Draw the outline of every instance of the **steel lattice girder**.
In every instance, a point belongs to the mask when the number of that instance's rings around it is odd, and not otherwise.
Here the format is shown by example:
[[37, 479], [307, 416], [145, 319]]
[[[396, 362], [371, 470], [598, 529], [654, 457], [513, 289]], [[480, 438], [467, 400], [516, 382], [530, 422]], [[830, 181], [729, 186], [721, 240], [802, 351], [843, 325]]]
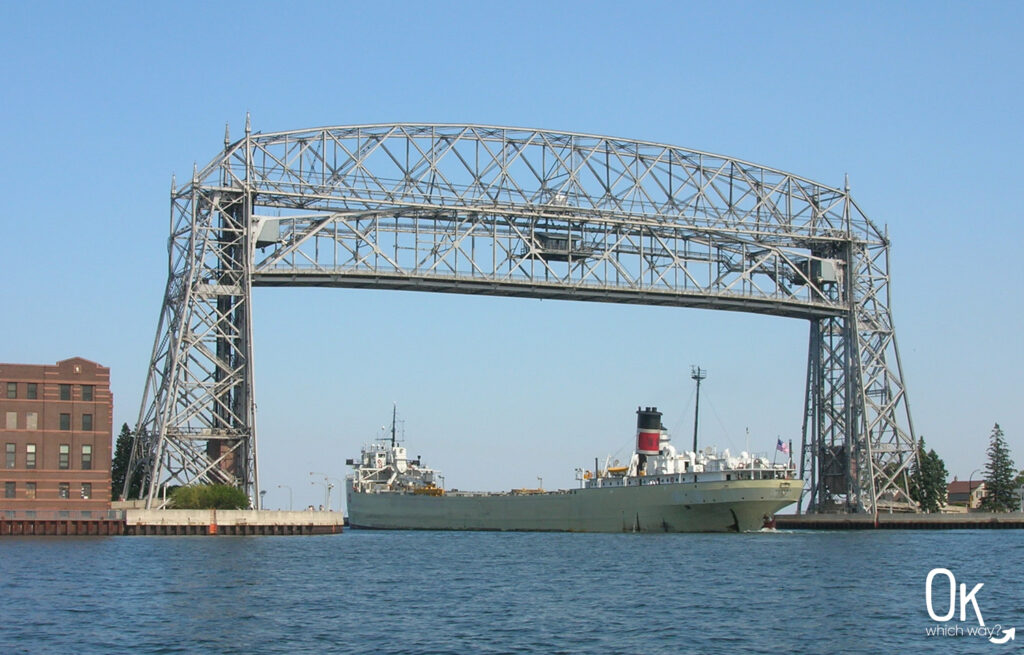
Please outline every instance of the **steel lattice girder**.
[[255, 440], [255, 418], [252, 394], [251, 306], [250, 235], [248, 228], [248, 195], [221, 187], [203, 187], [196, 177], [184, 193], [172, 193], [172, 234], [169, 247], [171, 268], [138, 425], [131, 469], [144, 476], [149, 504], [160, 497], [160, 486], [171, 484], [219, 483], [244, 486], [249, 494], [258, 489]]
[[[805, 468], [814, 471], [809, 508], [835, 504], [861, 510], [908, 503], [906, 473], [917, 453], [889, 308], [888, 239], [859, 209], [847, 191], [736, 159], [666, 145], [600, 136], [482, 125], [386, 124], [324, 128], [265, 134], [245, 133], [182, 188], [173, 190], [169, 277], [138, 423], [135, 463], [147, 480], [152, 500], [162, 484], [219, 481], [242, 485], [255, 500], [258, 490], [252, 386], [251, 286], [371, 287], [712, 308], [804, 318], [812, 322], [804, 445]], [[845, 480], [844, 489], [822, 485], [824, 466]]]

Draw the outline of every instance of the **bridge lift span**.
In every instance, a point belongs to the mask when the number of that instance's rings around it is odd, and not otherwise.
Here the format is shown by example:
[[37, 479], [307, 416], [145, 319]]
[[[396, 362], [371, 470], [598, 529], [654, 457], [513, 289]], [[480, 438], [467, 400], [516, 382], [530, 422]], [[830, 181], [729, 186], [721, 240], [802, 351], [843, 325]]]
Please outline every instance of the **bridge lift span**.
[[809, 512], [915, 510], [908, 486], [917, 451], [890, 308], [889, 239], [860, 209], [848, 191], [740, 160], [662, 144], [602, 136], [497, 126], [405, 123], [332, 127], [253, 134], [247, 118], [244, 138], [231, 142], [226, 132], [223, 151], [184, 186], [172, 185], [169, 275], [136, 429], [130, 475], [141, 476], [148, 507], [160, 507], [165, 484], [222, 483], [240, 486], [259, 503], [251, 311], [253, 286], [306, 286], [393, 289], [674, 306], [749, 312], [807, 319], [810, 327], [800, 472], [806, 484], [802, 509]]

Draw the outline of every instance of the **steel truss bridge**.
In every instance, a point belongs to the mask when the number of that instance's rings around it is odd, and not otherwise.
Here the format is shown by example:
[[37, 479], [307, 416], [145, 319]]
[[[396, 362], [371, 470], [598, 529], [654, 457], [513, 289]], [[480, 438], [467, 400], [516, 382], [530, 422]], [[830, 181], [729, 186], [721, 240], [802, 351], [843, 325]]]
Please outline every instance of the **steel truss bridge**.
[[135, 435], [130, 475], [141, 476], [148, 506], [159, 507], [165, 485], [223, 483], [240, 486], [259, 504], [252, 331], [253, 286], [305, 286], [394, 289], [705, 308], [804, 318], [810, 325], [800, 470], [805, 482], [804, 511], [873, 511], [916, 508], [908, 489], [917, 450], [890, 309], [889, 241], [845, 190], [732, 158], [667, 145], [602, 136], [484, 125], [386, 124], [335, 127], [253, 134], [247, 117], [244, 139], [231, 142], [226, 133], [223, 151], [181, 188], [172, 184], [169, 274]]

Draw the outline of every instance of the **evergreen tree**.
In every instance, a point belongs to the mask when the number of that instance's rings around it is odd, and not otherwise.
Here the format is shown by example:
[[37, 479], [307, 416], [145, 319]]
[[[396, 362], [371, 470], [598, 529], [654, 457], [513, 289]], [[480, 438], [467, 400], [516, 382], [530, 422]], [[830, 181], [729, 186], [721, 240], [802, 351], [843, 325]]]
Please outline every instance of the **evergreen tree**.
[[[117, 439], [112, 464], [111, 478], [112, 482], [112, 501], [120, 498], [128, 471], [133, 443], [133, 435], [128, 425], [124, 423]], [[136, 475], [127, 495], [127, 499], [138, 499], [141, 482]]]
[[913, 470], [910, 485], [911, 496], [919, 505], [922, 511], [929, 512], [938, 512], [945, 503], [947, 496], [947, 471], [943, 461], [933, 449], [926, 452], [924, 438], [920, 437], [918, 445], [918, 454], [917, 463]]
[[1016, 508], [1017, 500], [1014, 485], [1014, 464], [1009, 454], [1009, 450], [1000, 426], [996, 423], [991, 433], [988, 451], [989, 460], [986, 466], [985, 486], [986, 490], [982, 503], [982, 509], [987, 511], [1002, 512], [1012, 511]]

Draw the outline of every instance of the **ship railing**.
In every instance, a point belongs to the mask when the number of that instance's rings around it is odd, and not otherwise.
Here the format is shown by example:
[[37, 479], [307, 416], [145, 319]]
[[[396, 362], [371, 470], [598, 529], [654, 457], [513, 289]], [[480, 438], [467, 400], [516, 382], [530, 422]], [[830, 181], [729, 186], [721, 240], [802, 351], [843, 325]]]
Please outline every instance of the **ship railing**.
[[738, 479], [745, 480], [788, 479], [793, 477], [794, 469], [789, 467], [777, 467], [771, 468], [748, 468], [734, 469], [728, 472], [735, 474]]
[[[762, 480], [785, 479], [794, 479], [796, 470], [788, 467], [777, 467], [775, 468], [759, 468], [729, 469], [714, 471], [697, 471], [698, 481]], [[610, 477], [592, 479], [585, 482], [585, 489], [639, 486], [647, 486], [693, 482], [694, 472], [640, 476], [624, 478]]]
[[502, 491], [498, 492], [484, 491], [468, 491], [455, 489], [445, 490], [445, 496], [464, 497], [479, 497], [508, 496], [539, 495], [565, 494], [572, 493], [573, 490], [565, 490], [563, 489], [524, 494], [516, 491]]

